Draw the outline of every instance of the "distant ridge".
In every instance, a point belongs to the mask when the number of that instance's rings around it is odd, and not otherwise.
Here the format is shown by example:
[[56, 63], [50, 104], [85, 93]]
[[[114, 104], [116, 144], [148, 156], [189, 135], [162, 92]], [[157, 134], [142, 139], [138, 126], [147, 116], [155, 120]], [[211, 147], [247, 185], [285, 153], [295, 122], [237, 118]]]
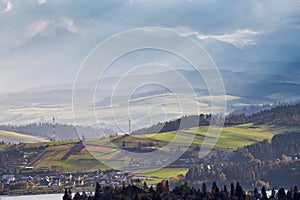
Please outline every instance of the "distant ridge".
[[[281, 104], [274, 107], [264, 107], [265, 109], [261, 111], [248, 115], [244, 113], [238, 114], [232, 114], [226, 117], [225, 125], [236, 125], [246, 123], [262, 124], [273, 125], [291, 125], [300, 126], [300, 102], [294, 102], [296, 103]], [[150, 127], [137, 130], [132, 133], [134, 134], [142, 134], [159, 133], [179, 130], [191, 128], [197, 126], [205, 126], [209, 125], [212, 115], [207, 115], [201, 114], [199, 115], [185, 116], [177, 119], [168, 121], [161, 123], [156, 124]], [[180, 122], [184, 121], [183, 126]]]
[[[53, 137], [54, 131], [56, 136], [55, 136], [57, 140], [66, 140], [82, 138], [94, 138], [107, 137], [111, 135], [115, 134], [113, 130], [109, 129], [95, 129], [90, 127], [84, 126], [76, 126], [64, 124], [57, 124], [57, 123], [53, 125], [52, 123], [31, 123], [33, 124], [21, 125], [0, 125], [0, 130], [10, 131], [13, 132], [20, 133], [26, 135], [35, 136], [43, 138], [52, 139]], [[81, 133], [85, 133], [82, 136]]]
[[26, 143], [47, 142], [48, 140], [42, 137], [28, 135], [15, 132], [10, 131], [0, 130], [0, 142], [9, 143]]

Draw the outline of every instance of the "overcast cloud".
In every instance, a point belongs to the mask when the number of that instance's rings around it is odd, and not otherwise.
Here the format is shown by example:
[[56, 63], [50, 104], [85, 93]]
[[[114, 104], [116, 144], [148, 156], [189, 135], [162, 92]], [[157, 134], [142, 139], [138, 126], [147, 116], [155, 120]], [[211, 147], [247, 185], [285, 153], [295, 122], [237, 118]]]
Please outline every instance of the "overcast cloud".
[[272, 0], [268, 1], [260, 0], [231, 0], [225, 1], [219, 0], [168, 0], [164, 1], [152, 0], [103, 0], [99, 1], [65, 0], [0, 0], [0, 7], [0, 91], [13, 91], [50, 84], [73, 82], [78, 67], [88, 52], [97, 44], [111, 35], [131, 28], [153, 26], [173, 28], [187, 35], [195, 36], [200, 40], [212, 38], [226, 42], [245, 50], [251, 46], [263, 46], [267, 44], [272, 44], [272, 48], [281, 48], [282, 45], [300, 47], [299, 37], [300, 33], [300, 0]]

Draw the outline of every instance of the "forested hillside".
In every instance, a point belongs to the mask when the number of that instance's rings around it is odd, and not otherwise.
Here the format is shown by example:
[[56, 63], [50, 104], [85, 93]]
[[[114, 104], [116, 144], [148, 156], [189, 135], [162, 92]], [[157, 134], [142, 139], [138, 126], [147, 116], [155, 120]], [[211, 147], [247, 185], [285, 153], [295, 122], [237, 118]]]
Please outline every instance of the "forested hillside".
[[173, 131], [178, 130], [186, 129], [198, 126], [205, 126], [209, 125], [210, 121], [212, 116], [209, 114], [199, 114], [201, 115], [184, 116], [178, 119], [156, 124], [148, 128], [144, 128], [133, 132], [133, 134], [145, 133], [146, 134], [157, 133]]
[[[275, 107], [264, 110], [251, 115], [241, 114], [232, 114], [226, 117], [225, 126], [232, 125], [247, 123], [261, 124], [272, 125], [279, 125], [300, 126], [300, 103], [295, 103], [293, 104], [282, 104]], [[147, 128], [145, 128], [132, 132], [135, 134], [146, 133], [154, 133], [174, 131], [179, 130], [186, 129], [198, 126], [208, 126], [213, 116], [209, 114], [201, 114], [199, 115], [185, 116], [178, 119], [168, 121], [163, 123], [159, 123]]]
[[296, 126], [300, 125], [300, 103], [296, 103], [294, 104], [290, 104], [282, 105], [266, 110], [247, 116], [244, 114], [237, 115], [233, 115], [229, 117], [227, 117], [226, 122], [226, 124], [230, 124], [249, 123], [261, 124], [274, 125], [291, 125]]
[[300, 176], [300, 133], [286, 133], [273, 136], [271, 143], [266, 140], [249, 145], [239, 149], [233, 153], [231, 157], [226, 161], [218, 162], [207, 165], [195, 165], [190, 168], [187, 174], [187, 180], [191, 181], [196, 184], [201, 182], [201, 180], [206, 180], [208, 182], [216, 181], [223, 184], [227, 184], [235, 180], [238, 180], [245, 185], [249, 186], [254, 185], [263, 185], [275, 187], [280, 186], [290, 186], [294, 184], [299, 184]]

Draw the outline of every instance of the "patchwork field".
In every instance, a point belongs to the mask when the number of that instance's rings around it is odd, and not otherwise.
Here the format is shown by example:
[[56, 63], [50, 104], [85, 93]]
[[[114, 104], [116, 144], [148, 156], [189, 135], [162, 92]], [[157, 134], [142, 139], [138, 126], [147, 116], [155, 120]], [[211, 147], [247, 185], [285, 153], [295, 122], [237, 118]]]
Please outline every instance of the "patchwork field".
[[[205, 137], [210, 137], [217, 140], [215, 147], [223, 149], [233, 149], [254, 143], [254, 142], [261, 141], [265, 139], [270, 140], [274, 134], [280, 133], [279, 128], [277, 132], [277, 130], [270, 126], [255, 126], [252, 124], [243, 124], [243, 125], [224, 127], [221, 133], [218, 138], [213, 135], [207, 135], [208, 126], [191, 128], [183, 131], [184, 135], [180, 136], [180, 140], [183, 142], [190, 139], [187, 137], [194, 137], [193, 144], [201, 145]], [[152, 134], [147, 134], [146, 137], [156, 140], [164, 142], [170, 142], [174, 138], [177, 133], [175, 132], [164, 132], [166, 133]], [[191, 133], [189, 134], [186, 133]]]
[[[153, 144], [152, 150], [159, 149], [168, 144], [176, 136], [177, 132], [167, 132], [163, 133], [142, 135], [130, 136], [129, 135], [123, 136], [113, 137], [108, 140], [98, 139], [88, 140], [84, 142], [85, 146], [81, 148], [76, 152], [70, 152], [79, 141], [67, 141], [51, 143], [47, 149], [50, 152], [40, 161], [35, 164], [35, 168], [41, 168], [53, 165], [54, 166], [63, 166], [63, 171], [89, 171], [97, 169], [105, 169], [109, 168], [100, 163], [97, 159], [104, 163], [114, 162], [125, 166], [129, 165], [130, 161], [119, 149], [120, 148], [138, 153], [142, 153], [142, 149], [138, 148], [139, 144]], [[224, 127], [219, 137], [214, 139], [214, 136], [207, 137], [216, 141], [215, 148], [230, 151], [243, 146], [248, 145], [257, 141], [261, 141], [265, 139], [270, 140], [274, 134], [282, 132], [285, 128], [277, 128], [270, 126], [255, 126], [252, 124], [243, 124], [243, 125]], [[187, 146], [186, 141], [190, 140], [193, 136], [192, 144], [201, 146], [206, 135], [208, 127], [196, 127], [179, 132], [177, 138], [180, 143], [175, 143], [174, 148]], [[142, 147], [144, 151], [151, 148], [149, 147]], [[67, 154], [71, 154], [63, 160], [62, 159]]]
[[[27, 165], [33, 167], [33, 170], [39, 170], [43, 169], [48, 170], [57, 167], [61, 170], [67, 172], [105, 170], [110, 168], [102, 163], [114, 162], [118, 166], [129, 166], [131, 160], [118, 149], [130, 151], [137, 153], [146, 153], [143, 151], [152, 151], [159, 149], [170, 143], [177, 133], [171, 132], [130, 136], [131, 135], [118, 136], [107, 139], [99, 139], [87, 140], [82, 143], [78, 140], [74, 140], [51, 142], [47, 142], [40, 138], [34, 138], [20, 134], [0, 131], [0, 137], [12, 138], [17, 137], [24, 137], [24, 142], [28, 137], [31, 141], [44, 142], [41, 143], [20, 144], [15, 146], [20, 149], [32, 149], [33, 153], [38, 148], [42, 149], [36, 157]], [[242, 125], [224, 127], [221, 134], [218, 138], [212, 135], [208, 136], [206, 132], [209, 127], [196, 127], [181, 131], [178, 135], [179, 140], [173, 144], [175, 148], [187, 146], [187, 141], [193, 139], [191, 144], [201, 146], [205, 137], [216, 140], [215, 148], [230, 151], [242, 146], [251, 144], [265, 139], [270, 140], [274, 134], [285, 132], [287, 130], [293, 130], [298, 128], [287, 128], [283, 127], [267, 126], [256, 126], [252, 124], [244, 124]], [[140, 174], [154, 179], [149, 181], [149, 184], [157, 182], [162, 179], [173, 177], [179, 174], [185, 174], [188, 167], [179, 167], [177, 168], [164, 168], [157, 171], [144, 173]], [[0, 151], [6, 151], [0, 145]], [[146, 146], [141, 146], [141, 144], [146, 144]]]

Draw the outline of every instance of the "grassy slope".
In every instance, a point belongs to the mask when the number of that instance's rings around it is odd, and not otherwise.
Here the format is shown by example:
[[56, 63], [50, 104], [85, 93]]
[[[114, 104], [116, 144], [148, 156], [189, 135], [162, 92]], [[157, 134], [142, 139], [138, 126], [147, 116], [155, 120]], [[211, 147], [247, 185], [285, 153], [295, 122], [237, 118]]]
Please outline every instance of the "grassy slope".
[[[52, 165], [63, 166], [65, 172], [80, 171], [93, 171], [97, 169], [105, 170], [107, 167], [97, 161], [92, 154], [97, 154], [100, 151], [104, 151], [108, 153], [101, 157], [102, 160], [125, 159], [118, 157], [117, 149], [109, 148], [105, 144], [101, 139], [97, 139], [90, 143], [86, 143], [93, 148], [97, 147], [91, 154], [87, 151], [82, 151], [77, 154], [69, 156], [66, 160], [61, 161], [61, 159], [79, 140], [64, 141], [32, 144], [23, 144], [24, 147], [37, 147], [48, 144], [49, 145], [45, 150], [51, 151], [45, 158], [34, 166], [36, 168], [50, 167]], [[215, 147], [227, 150], [231, 150], [265, 139], [270, 140], [274, 134], [283, 132], [287, 129], [283, 127], [265, 126], [255, 126], [252, 124], [243, 124], [243, 125], [228, 127], [224, 127], [223, 131], [218, 140]], [[121, 146], [123, 140], [126, 140], [126, 147], [136, 147], [138, 142], [148, 142], [152, 141], [162, 146], [166, 144], [172, 140], [176, 133], [177, 132], [168, 132], [166, 133], [152, 134], [135, 137], [114, 137], [110, 139], [118, 146]], [[142, 174], [148, 176], [155, 176], [154, 181], [148, 181], [149, 184], [180, 174], [185, 174], [187, 170], [186, 168], [165, 168], [158, 171]], [[193, 143], [201, 145], [204, 137], [206, 135], [207, 127], [197, 127], [182, 131], [184, 133], [178, 136], [182, 142], [181, 146], [185, 144], [185, 140], [188, 135], [194, 135], [195, 137]], [[102, 146], [98, 145], [102, 143]]]
[[63, 166], [63, 170], [67, 172], [84, 171], [92, 171], [96, 169], [107, 169], [107, 167], [98, 162], [89, 152], [84, 152], [77, 154], [69, 156], [66, 160], [62, 161], [61, 158], [75, 145], [80, 141], [78, 140], [71, 140], [69, 141], [49, 142], [49, 146], [46, 150], [51, 152], [43, 159], [34, 166], [36, 168], [40, 168], [49, 167], [52, 165], [59, 166]]
[[[251, 124], [245, 124], [237, 126], [224, 127], [221, 134], [220, 134], [219, 138], [212, 136], [212, 138], [217, 140], [216, 147], [224, 149], [234, 149], [265, 139], [271, 140], [272, 136], [277, 133], [276, 130], [272, 130], [272, 127], [266, 126], [262, 126], [256, 127]], [[195, 137], [193, 143], [201, 145], [206, 134], [208, 127], [194, 127], [196, 128], [191, 128], [187, 130], [183, 131], [183, 133], [187, 133], [194, 134]], [[147, 135], [147, 137], [157, 140], [161, 140], [165, 142], [169, 142], [173, 139], [177, 132], [165, 132], [167, 133], [151, 134]], [[188, 140], [187, 135], [182, 135], [180, 140], [184, 141]]]
[[170, 177], [174, 177], [180, 174], [186, 175], [185, 174], [187, 173], [188, 169], [186, 168], [164, 168], [156, 171], [143, 173], [141, 174], [142, 176], [151, 177], [154, 179], [152, 180], [148, 180], [146, 181], [148, 185], [156, 184], [162, 180], [166, 180], [170, 178]]
[[5, 130], [0, 130], [0, 141], [4, 140], [7, 143], [20, 143], [18, 142], [31, 143], [46, 142], [49, 141], [41, 137], [26, 135], [27, 134], [22, 134], [14, 132], [4, 131]]
[[[89, 152], [83, 152], [79, 154], [70, 156], [67, 160], [61, 162], [61, 159], [64, 155], [77, 141], [67, 141], [63, 142], [59, 142], [53, 143], [46, 149], [51, 151], [42, 161], [38, 163], [36, 167], [44, 167], [54, 165], [63, 165], [65, 171], [82, 171], [100, 169], [106, 169], [106, 167], [97, 162]], [[228, 149], [232, 150], [264, 139], [270, 140], [276, 132], [267, 126], [262, 126], [256, 127], [251, 124], [246, 124], [242, 125], [229, 127], [224, 127], [222, 133], [218, 139], [215, 147], [222, 149]], [[171, 141], [176, 134], [176, 132], [167, 132], [165, 133], [142, 135], [135, 137], [127, 136], [115, 137], [111, 139], [117, 146], [121, 146], [122, 141], [126, 140], [126, 147], [136, 147], [139, 141], [144, 142], [148, 142], [153, 141], [163, 146], [164, 145]], [[100, 150], [91, 150], [92, 154], [96, 155], [101, 154], [101, 160], [125, 159], [122, 157], [118, 159], [118, 150], [107, 147], [106, 143], [104, 142], [100, 145], [101, 141], [100, 139], [85, 143], [88, 145], [94, 145], [101, 148]], [[191, 136], [195, 136], [193, 143], [201, 145], [205, 136], [208, 127], [196, 127], [184, 131], [184, 134], [179, 134], [179, 140], [182, 141], [181, 145], [185, 145], [185, 141]], [[101, 152], [99, 151], [105, 151], [106, 153]]]

